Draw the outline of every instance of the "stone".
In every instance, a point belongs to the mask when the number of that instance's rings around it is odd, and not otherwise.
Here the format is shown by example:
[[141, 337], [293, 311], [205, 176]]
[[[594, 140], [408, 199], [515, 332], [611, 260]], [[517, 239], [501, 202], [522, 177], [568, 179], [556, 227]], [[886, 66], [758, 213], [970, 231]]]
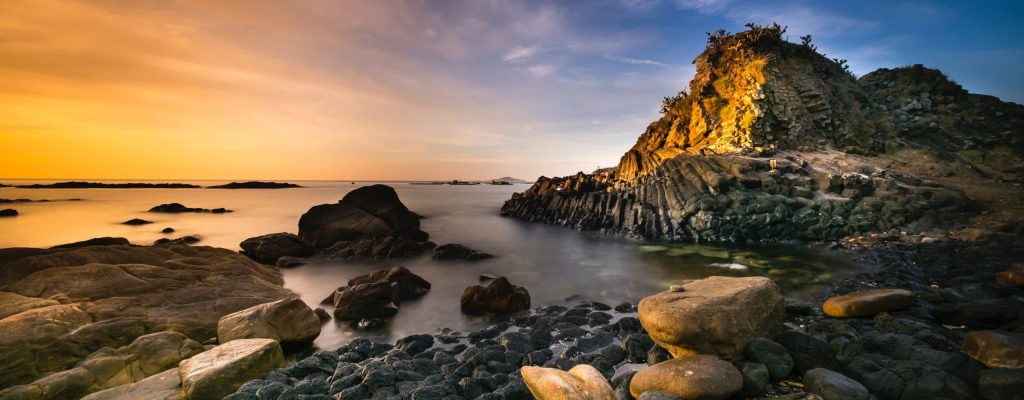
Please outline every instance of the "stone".
[[693, 399], [722, 400], [727, 399], [740, 391], [743, 387], [743, 377], [739, 370], [730, 363], [711, 355], [692, 355], [666, 361], [639, 371], [632, 379], [630, 387], [631, 394], [638, 399], [646, 391], [661, 391], [683, 399]]
[[291, 298], [258, 305], [223, 316], [217, 322], [217, 337], [221, 344], [238, 339], [263, 338], [272, 339], [285, 344], [298, 344], [312, 342], [321, 333], [321, 321], [314, 311], [299, 298]]
[[274, 265], [279, 258], [286, 256], [307, 258], [311, 256], [315, 253], [315, 248], [295, 234], [281, 232], [259, 236], [247, 239], [240, 243], [242, 253], [259, 262], [270, 265]]
[[659, 391], [647, 391], [640, 395], [640, 397], [636, 400], [682, 400], [678, 397], [665, 392]]
[[965, 354], [977, 360], [990, 368], [1005, 368], [1020, 369], [1024, 368], [1024, 336], [1007, 332], [989, 330], [971, 332], [965, 335], [961, 351]]
[[530, 305], [530, 295], [524, 287], [512, 285], [506, 277], [500, 277], [485, 287], [477, 285], [466, 288], [461, 296], [460, 301], [462, 311], [468, 314], [480, 314], [484, 313], [507, 314], [529, 309]]
[[398, 302], [410, 300], [423, 296], [430, 290], [431, 284], [423, 278], [413, 273], [405, 267], [399, 266], [386, 269], [379, 269], [364, 275], [353, 278], [348, 281], [348, 286], [353, 286], [361, 284], [384, 282], [391, 284], [396, 288], [396, 296], [395, 300]]
[[566, 372], [557, 369], [527, 366], [520, 369], [523, 379], [530, 392], [537, 400], [617, 400], [611, 386], [601, 373], [589, 365], [582, 364], [574, 367]]
[[748, 344], [745, 352], [747, 359], [761, 363], [765, 365], [773, 381], [777, 381], [782, 379], [789, 375], [793, 368], [794, 362], [786, 348], [776, 342], [763, 338], [756, 338]]
[[232, 212], [223, 208], [208, 209], [187, 207], [179, 203], [166, 203], [151, 208], [148, 212], [163, 213], [221, 213]]
[[355, 320], [371, 318], [389, 318], [398, 312], [396, 288], [389, 282], [374, 282], [342, 287], [337, 290], [333, 295], [334, 317], [343, 320]]
[[434, 343], [434, 339], [431, 335], [425, 334], [421, 334], [417, 335], [412, 335], [398, 340], [395, 345], [396, 348], [413, 356], [422, 352], [430, 348]]
[[161, 233], [168, 234], [176, 232], [174, 231], [176, 230], [170, 227], [167, 227], [162, 230], [161, 229]]
[[474, 261], [492, 258], [493, 255], [475, 250], [472, 249], [460, 244], [450, 243], [436, 247], [433, 252], [433, 259], [445, 261], [452, 260]]
[[100, 237], [78, 242], [64, 244], [51, 247], [51, 249], [67, 249], [97, 246], [105, 246], [126, 245], [130, 244], [126, 238], [118, 237]]
[[1017, 286], [1024, 286], [1024, 264], [1020, 263], [1012, 265], [1005, 270], [997, 273], [996, 276], [996, 281], [1002, 282]]
[[31, 297], [24, 296], [14, 293], [0, 291], [0, 320], [10, 316], [15, 315], [27, 310], [60, 304], [56, 300]]
[[820, 340], [801, 332], [793, 331], [786, 331], [775, 337], [775, 342], [783, 346], [788, 352], [792, 358], [794, 367], [797, 373], [801, 375], [812, 369], [821, 367], [835, 371], [843, 370], [832, 351], [826, 343]]
[[742, 362], [737, 365], [743, 377], [743, 387], [739, 395], [744, 398], [755, 397], [765, 394], [771, 390], [771, 383], [768, 369], [764, 364], [755, 362]]
[[136, 400], [140, 399], [155, 400], [184, 400], [183, 394], [181, 390], [181, 382], [177, 368], [172, 368], [131, 384], [119, 386], [96, 392], [82, 398], [82, 400]]
[[807, 392], [819, 395], [825, 400], [869, 400], [871, 396], [870, 392], [860, 383], [837, 372], [822, 368], [814, 368], [806, 372], [803, 378], [804, 388]]
[[306, 260], [303, 258], [288, 256], [283, 256], [278, 258], [275, 264], [278, 268], [293, 268], [304, 265], [306, 264]]
[[752, 277], [738, 278], [714, 276], [684, 284], [686, 290], [682, 292], [663, 292], [644, 298], [638, 305], [640, 321], [655, 343], [666, 349], [676, 358], [696, 354], [713, 354], [729, 360], [735, 359], [741, 355], [747, 343], [757, 337], [771, 336], [779, 331], [784, 313], [784, 300], [774, 282], [764, 277]]
[[134, 218], [129, 220], [122, 222], [122, 224], [127, 225], [131, 225], [135, 226], [148, 224], [152, 224], [154, 222], [137, 218]]
[[285, 366], [282, 350], [278, 342], [271, 339], [238, 339], [218, 346], [182, 362], [178, 368], [185, 399], [218, 399], [236, 391], [241, 385], [250, 380], [262, 377], [272, 370]]
[[14, 217], [19, 215], [18, 211], [14, 209], [0, 209], [0, 217]]
[[1020, 400], [1024, 399], [1024, 369], [987, 369], [981, 371], [978, 386], [981, 397], [986, 400]]
[[388, 236], [403, 237], [418, 242], [426, 242], [427, 234], [419, 229], [420, 224], [418, 215], [410, 211], [399, 199], [393, 188], [385, 185], [372, 185], [352, 190], [339, 203], [319, 205], [312, 208], [301, 216], [299, 223], [299, 236], [317, 248], [325, 249], [341, 242]]
[[853, 292], [829, 298], [822, 307], [826, 315], [839, 318], [850, 317], [868, 317], [883, 312], [895, 311], [905, 309], [914, 305], [916, 300], [912, 292], [901, 289], [871, 289]]

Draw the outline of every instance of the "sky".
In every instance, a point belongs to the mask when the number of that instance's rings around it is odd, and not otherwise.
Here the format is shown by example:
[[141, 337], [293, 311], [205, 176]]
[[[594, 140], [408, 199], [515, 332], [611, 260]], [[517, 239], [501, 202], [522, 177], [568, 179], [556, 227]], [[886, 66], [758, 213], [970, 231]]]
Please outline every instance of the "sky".
[[811, 33], [820, 52], [847, 60], [856, 74], [917, 63], [940, 69], [969, 90], [1024, 104], [1024, 23], [1024, 2], [776, 1], [707, 0], [459, 1], [94, 0], [0, 0], [0, 178], [67, 179], [110, 179], [423, 180], [558, 176], [613, 165], [657, 116], [661, 100], [685, 87], [694, 73], [692, 62], [706, 42], [706, 33], [721, 28], [736, 33], [748, 22], [786, 24], [791, 42]]

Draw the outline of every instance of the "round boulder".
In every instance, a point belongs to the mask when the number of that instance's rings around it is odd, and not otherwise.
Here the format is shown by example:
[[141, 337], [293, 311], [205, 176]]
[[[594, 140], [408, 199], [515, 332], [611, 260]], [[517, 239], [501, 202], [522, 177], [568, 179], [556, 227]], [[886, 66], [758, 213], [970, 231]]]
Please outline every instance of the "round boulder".
[[644, 298], [639, 304], [639, 319], [653, 340], [677, 358], [695, 354], [713, 354], [731, 361], [741, 355], [748, 342], [757, 337], [770, 337], [779, 331], [784, 314], [784, 300], [775, 283], [765, 277], [745, 277], [739, 278], [714, 276], [704, 279], [692, 281], [683, 285], [683, 291], [666, 291]]
[[743, 388], [743, 377], [739, 370], [732, 364], [710, 355], [695, 355], [675, 359], [663, 362], [639, 371], [633, 378], [630, 385], [630, 391], [634, 398], [638, 398], [644, 393], [650, 391], [657, 391], [664, 392], [683, 399], [702, 399], [706, 400], [727, 399]]
[[232, 340], [240, 339], [261, 338], [273, 339], [282, 343], [305, 343], [310, 342], [320, 335], [321, 327], [320, 317], [300, 299], [292, 298], [259, 305], [226, 315], [220, 318], [217, 325], [217, 335], [219, 343], [226, 343]]
[[536, 399], [541, 400], [617, 400], [614, 391], [602, 374], [593, 367], [585, 364], [581, 364], [574, 367], [567, 372], [552, 368], [526, 366], [521, 369], [521, 373], [526, 386]]
[[870, 392], [860, 383], [842, 374], [823, 368], [816, 368], [806, 372], [803, 378], [804, 387], [807, 392], [819, 395], [825, 400], [867, 400], [871, 398]]
[[871, 290], [856, 291], [843, 295], [830, 298], [821, 306], [826, 314], [833, 317], [864, 317], [873, 316], [881, 312], [900, 310], [913, 306], [916, 300], [912, 292], [901, 289], [869, 289]]

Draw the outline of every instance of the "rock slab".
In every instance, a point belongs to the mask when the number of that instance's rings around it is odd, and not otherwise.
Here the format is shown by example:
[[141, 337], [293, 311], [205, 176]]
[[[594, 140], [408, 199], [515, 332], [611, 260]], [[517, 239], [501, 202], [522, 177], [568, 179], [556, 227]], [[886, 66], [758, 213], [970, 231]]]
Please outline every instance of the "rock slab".
[[747, 277], [739, 278], [715, 276], [683, 284], [684, 292], [662, 292], [643, 299], [639, 304], [639, 319], [654, 341], [677, 358], [697, 354], [711, 354], [730, 360], [738, 358], [752, 339], [759, 337], [770, 337], [779, 331], [784, 314], [784, 300], [774, 282], [765, 277]]
[[321, 323], [315, 312], [300, 299], [296, 298], [291, 298], [263, 304], [229, 314], [220, 318], [217, 325], [217, 336], [220, 343], [226, 343], [233, 340], [239, 339], [262, 338], [273, 339], [285, 344], [310, 342], [320, 335]]
[[866, 317], [873, 316], [881, 312], [895, 311], [908, 308], [914, 305], [916, 300], [912, 292], [901, 289], [872, 289], [853, 292], [843, 295], [830, 298], [823, 304], [822, 308], [826, 315], [839, 318], [848, 317]]
[[271, 339], [239, 339], [218, 346], [182, 362], [178, 369], [185, 400], [212, 400], [219, 399], [237, 390], [241, 385], [249, 380], [262, 377], [274, 369], [284, 366], [283, 354], [279, 343]]

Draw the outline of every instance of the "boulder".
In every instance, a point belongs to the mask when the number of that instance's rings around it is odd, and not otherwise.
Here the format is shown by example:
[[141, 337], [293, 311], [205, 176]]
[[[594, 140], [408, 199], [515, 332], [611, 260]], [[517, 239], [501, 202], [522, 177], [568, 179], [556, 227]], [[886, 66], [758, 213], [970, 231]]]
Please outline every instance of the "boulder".
[[728, 399], [743, 388], [743, 377], [739, 370], [730, 363], [711, 355], [692, 355], [666, 361], [639, 371], [632, 379], [630, 387], [631, 394], [636, 398], [648, 391], [661, 391], [683, 399], [705, 399], [709, 400], [722, 399]]
[[179, 366], [178, 370], [185, 399], [219, 399], [234, 392], [244, 383], [250, 380], [262, 377], [274, 369], [284, 367], [284, 359], [281, 347], [277, 341], [270, 339], [238, 339], [215, 347], [182, 362]]
[[66, 249], [87, 247], [94, 246], [105, 246], [124, 245], [128, 245], [129, 241], [125, 238], [119, 237], [100, 237], [77, 242], [64, 244], [51, 247], [51, 249]]
[[300, 257], [311, 257], [315, 252], [315, 248], [296, 235], [282, 232], [264, 235], [247, 239], [240, 243], [242, 253], [259, 262], [270, 265], [275, 264], [278, 259], [285, 256]]
[[353, 278], [348, 281], [348, 286], [353, 286], [366, 283], [386, 282], [392, 284], [397, 290], [397, 300], [402, 301], [414, 299], [424, 295], [431, 289], [431, 284], [421, 277], [413, 273], [405, 267], [400, 266], [396, 266], [386, 269], [379, 269], [364, 275]]
[[[127, 345], [147, 333], [174, 330], [199, 343], [216, 337], [218, 320], [225, 315], [260, 304], [293, 297], [294, 293], [284, 289], [280, 272], [227, 249], [173, 245], [151, 247], [119, 245], [45, 250], [0, 262], [0, 290], [17, 295], [16, 308], [9, 309], [15, 313], [0, 320], [0, 378], [0, 387], [30, 383], [42, 377], [65, 370], [105, 347], [115, 349]], [[41, 299], [58, 299], [61, 304]]]
[[119, 386], [96, 392], [82, 398], [82, 400], [136, 400], [140, 399], [155, 400], [183, 400], [183, 394], [181, 390], [181, 381], [177, 368], [173, 368], [131, 384]]
[[812, 369], [821, 367], [835, 371], [843, 370], [832, 351], [826, 343], [818, 339], [798, 331], [786, 331], [775, 337], [774, 341], [784, 347], [790, 355], [793, 361], [793, 366], [796, 372], [801, 375]]
[[235, 339], [264, 338], [273, 339], [284, 344], [298, 344], [311, 342], [320, 335], [321, 327], [320, 320], [316, 313], [299, 298], [291, 298], [263, 304], [252, 307], [226, 315], [220, 318], [217, 325], [217, 335], [219, 343], [226, 343]]
[[14, 293], [0, 291], [0, 320], [12, 315], [18, 314], [24, 311], [59, 304], [56, 300], [22, 296], [18, 294]]
[[1012, 368], [1019, 369], [1024, 368], [1024, 336], [1007, 332], [989, 330], [971, 332], [965, 335], [961, 351], [965, 354], [977, 360], [990, 368]]
[[793, 368], [794, 362], [786, 348], [776, 342], [763, 338], [755, 338], [748, 344], [745, 352], [747, 359], [764, 364], [768, 370], [770, 376], [773, 381], [777, 381], [789, 375]]
[[520, 371], [527, 387], [536, 399], [541, 400], [616, 400], [615, 394], [611, 386], [602, 374], [593, 367], [585, 364], [581, 364], [572, 368], [567, 372], [552, 368], [547, 368], [528, 366], [522, 367]]
[[14, 209], [0, 209], [0, 217], [14, 217], [19, 215], [18, 211]]
[[916, 300], [912, 292], [901, 289], [868, 289], [870, 290], [857, 291], [842, 295], [829, 298], [822, 306], [824, 313], [833, 317], [868, 317], [883, 312], [894, 311], [908, 308], [914, 305]]
[[376, 282], [338, 288], [333, 295], [334, 317], [341, 320], [356, 320], [366, 318], [385, 318], [390, 317], [397, 313], [398, 302], [395, 285], [387, 282]]
[[383, 185], [373, 185], [352, 190], [339, 203], [318, 205], [303, 214], [299, 222], [299, 236], [317, 248], [324, 249], [331, 247], [340, 242], [348, 242], [385, 237], [396, 237], [408, 239], [414, 243], [426, 242], [428, 235], [419, 229], [419, 216], [408, 210], [391, 187]]
[[433, 254], [433, 259], [445, 261], [454, 260], [475, 261], [494, 257], [493, 255], [475, 250], [472, 249], [460, 244], [450, 243], [435, 247]]
[[996, 275], [996, 281], [1002, 282], [1017, 286], [1024, 286], [1024, 264], [1020, 263], [1013, 264], [1004, 271], [998, 272]]
[[486, 287], [478, 285], [467, 287], [461, 296], [460, 301], [462, 311], [468, 314], [481, 314], [485, 313], [508, 314], [528, 309], [530, 305], [530, 295], [524, 287], [512, 285], [506, 277], [499, 277], [493, 281]]
[[825, 400], [867, 400], [871, 399], [871, 395], [867, 388], [858, 382], [837, 372], [822, 368], [815, 368], [804, 374], [803, 381], [805, 391], [821, 396]]
[[984, 400], [1020, 400], [1024, 399], [1024, 369], [987, 369], [980, 372], [979, 387], [979, 393]]
[[638, 305], [640, 321], [653, 340], [676, 358], [696, 354], [713, 354], [729, 360], [735, 359], [741, 355], [748, 342], [757, 337], [772, 337], [780, 328], [784, 313], [784, 300], [774, 282], [767, 278], [759, 277], [738, 278], [714, 276], [704, 279], [692, 281], [683, 285], [684, 291], [666, 291], [644, 298]]
[[149, 224], [154, 223], [151, 221], [145, 220], [137, 218], [134, 218], [129, 220], [122, 222], [122, 224], [127, 225], [131, 225], [135, 226]]

